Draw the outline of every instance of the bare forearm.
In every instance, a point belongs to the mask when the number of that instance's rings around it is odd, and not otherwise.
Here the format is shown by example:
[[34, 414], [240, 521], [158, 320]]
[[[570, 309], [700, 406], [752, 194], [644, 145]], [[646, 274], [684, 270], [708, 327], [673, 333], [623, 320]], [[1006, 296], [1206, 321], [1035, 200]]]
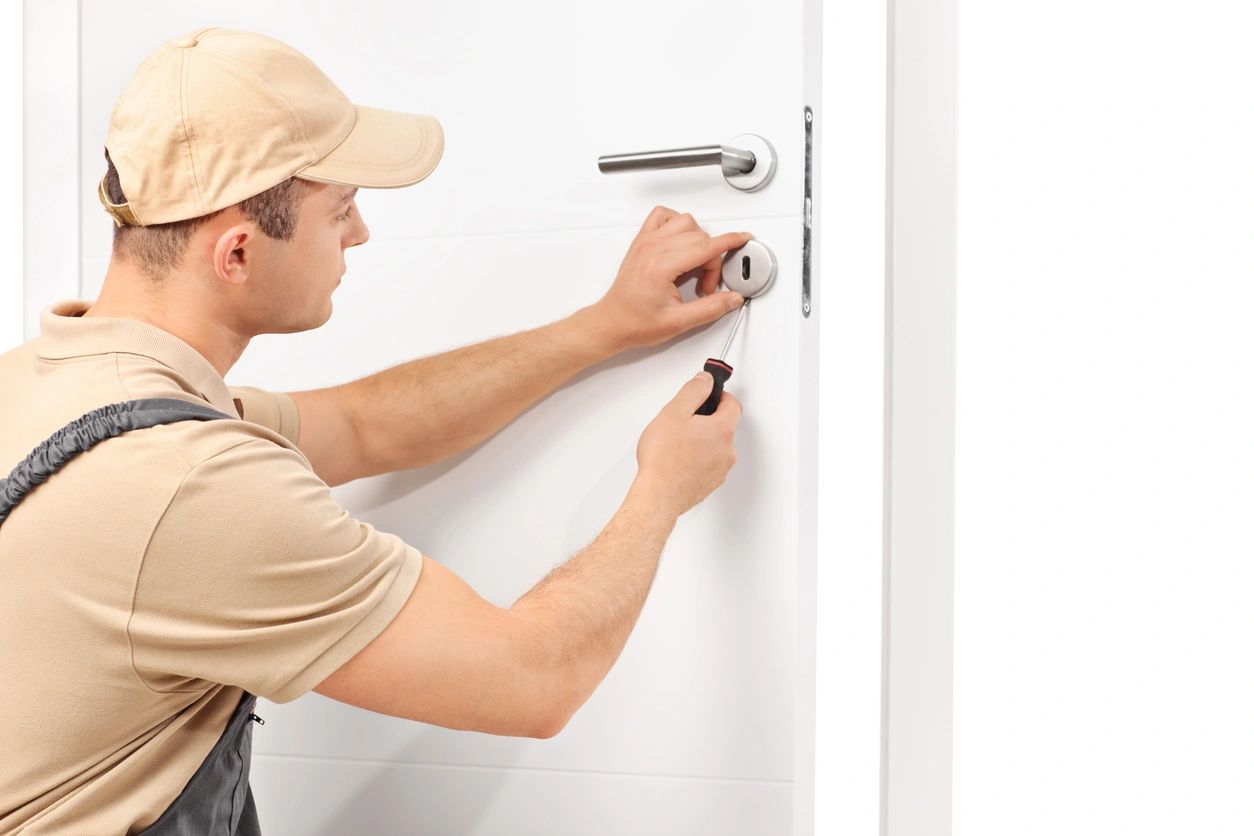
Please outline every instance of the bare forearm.
[[617, 660], [639, 616], [655, 576], [661, 552], [676, 523], [678, 515], [663, 502], [661, 496], [637, 479], [617, 512], [591, 544], [550, 573], [510, 608], [523, 617], [536, 640], [536, 653], [561, 682], [560, 691], [568, 695], [567, 718], [586, 701]]
[[611, 357], [619, 349], [609, 342], [596, 320], [598, 314], [591, 307], [580, 309], [567, 318], [539, 328], [478, 343], [441, 354], [410, 361], [339, 387], [345, 408], [360, 439], [371, 475], [428, 465], [473, 447], [516, 418], [519, 414], [584, 369]]

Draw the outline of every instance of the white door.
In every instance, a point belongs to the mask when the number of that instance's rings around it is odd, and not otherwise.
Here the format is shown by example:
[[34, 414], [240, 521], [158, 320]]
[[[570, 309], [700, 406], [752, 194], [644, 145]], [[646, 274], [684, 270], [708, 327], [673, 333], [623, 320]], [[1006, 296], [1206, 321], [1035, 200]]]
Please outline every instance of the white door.
[[[150, 2], [81, 5], [82, 148], [83, 296], [95, 298], [108, 261], [110, 225], [94, 196], [110, 107], [141, 59], [164, 40], [206, 25], [253, 29], [304, 51], [356, 103], [437, 115], [445, 128], [445, 155], [432, 177], [404, 190], [363, 190], [357, 201], [373, 237], [351, 252], [331, 321], [314, 332], [254, 339], [227, 382], [287, 391], [339, 384], [402, 362], [552, 322], [601, 297], [647, 213], [658, 203], [691, 214], [710, 235], [748, 229], [777, 255], [775, 287], [752, 303], [727, 360], [736, 368], [728, 387], [745, 406], [737, 434], [738, 462], [720, 490], [680, 520], [666, 548], [650, 598], [615, 668], [560, 735], [548, 741], [454, 731], [366, 712], [313, 694], [281, 707], [262, 701], [253, 760], [253, 784], [266, 834], [354, 833], [511, 834], [769, 834], [805, 832], [812, 805], [814, 544], [815, 372], [817, 313], [803, 311], [803, 230], [807, 95], [817, 89], [818, 58], [806, 49], [818, 9], [799, 0], [769, 3], [640, 0], [632, 4], [463, 2], [375, 3]], [[361, 480], [334, 491], [349, 511], [443, 562], [492, 602], [506, 606], [599, 533], [634, 477], [636, 439], [664, 403], [724, 345], [732, 316], [655, 348], [626, 353], [579, 376], [473, 451], [428, 468]], [[598, 156], [723, 143], [744, 132], [766, 137], [778, 153], [775, 175], [765, 188], [749, 193], [730, 186], [716, 166], [604, 175]]]

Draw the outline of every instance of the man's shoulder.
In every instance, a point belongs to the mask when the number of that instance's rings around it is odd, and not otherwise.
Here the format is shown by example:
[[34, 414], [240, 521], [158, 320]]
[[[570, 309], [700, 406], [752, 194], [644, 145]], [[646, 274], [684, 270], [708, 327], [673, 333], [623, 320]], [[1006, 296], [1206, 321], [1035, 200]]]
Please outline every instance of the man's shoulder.
[[142, 431], [142, 437], [132, 439], [133, 444], [152, 444], [159, 445], [176, 453], [187, 471], [212, 460], [227, 457], [240, 464], [251, 463], [268, 467], [298, 467], [312, 471], [312, 466], [298, 446], [282, 434], [266, 426], [236, 417], [204, 420], [188, 419], [155, 426]]

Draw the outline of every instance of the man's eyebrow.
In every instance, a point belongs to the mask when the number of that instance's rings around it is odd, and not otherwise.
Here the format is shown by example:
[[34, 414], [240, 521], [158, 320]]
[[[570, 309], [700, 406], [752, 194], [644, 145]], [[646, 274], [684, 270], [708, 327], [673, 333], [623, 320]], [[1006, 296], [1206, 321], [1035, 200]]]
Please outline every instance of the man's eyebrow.
[[356, 187], [341, 194], [335, 205], [338, 206], [350, 200], [358, 192], [358, 188]]

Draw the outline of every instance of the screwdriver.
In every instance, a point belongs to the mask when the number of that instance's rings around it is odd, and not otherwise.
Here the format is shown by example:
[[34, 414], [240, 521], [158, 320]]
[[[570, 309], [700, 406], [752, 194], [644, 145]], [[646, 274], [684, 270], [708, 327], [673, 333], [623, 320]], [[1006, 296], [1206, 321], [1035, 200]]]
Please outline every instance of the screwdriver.
[[713, 389], [710, 395], [694, 414], [703, 415], [709, 415], [715, 412], [720, 402], [724, 383], [730, 378], [734, 368], [724, 361], [742, 319], [749, 306], [751, 298], [745, 298], [737, 317], [719, 358], [708, 358], [704, 365], [704, 371], [709, 372], [714, 378]]

